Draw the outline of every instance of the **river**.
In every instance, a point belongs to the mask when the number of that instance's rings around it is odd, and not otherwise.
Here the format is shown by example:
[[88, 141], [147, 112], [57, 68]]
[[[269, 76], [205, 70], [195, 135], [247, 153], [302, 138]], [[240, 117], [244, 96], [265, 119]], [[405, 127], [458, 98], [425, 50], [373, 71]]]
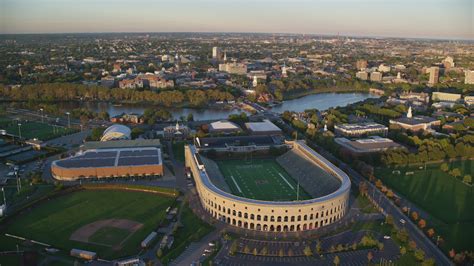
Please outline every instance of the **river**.
[[[281, 113], [287, 110], [300, 112], [305, 110], [314, 108], [320, 110], [325, 110], [332, 107], [343, 106], [367, 99], [379, 97], [368, 93], [321, 93], [319, 94], [314, 94], [295, 99], [285, 101], [282, 103], [272, 108], [273, 112]], [[59, 105], [64, 109], [85, 108], [98, 112], [104, 111], [108, 112], [111, 117], [124, 113], [135, 113], [142, 114], [146, 108], [149, 108], [153, 106], [148, 106], [133, 104], [114, 105], [110, 103], [100, 102], [72, 103], [63, 103]], [[213, 120], [226, 118], [231, 114], [241, 113], [242, 111], [238, 109], [220, 109], [210, 108], [204, 109], [182, 108], [172, 108], [168, 109], [172, 114], [174, 119], [178, 119], [182, 116], [186, 118], [188, 114], [192, 113], [195, 120]]]

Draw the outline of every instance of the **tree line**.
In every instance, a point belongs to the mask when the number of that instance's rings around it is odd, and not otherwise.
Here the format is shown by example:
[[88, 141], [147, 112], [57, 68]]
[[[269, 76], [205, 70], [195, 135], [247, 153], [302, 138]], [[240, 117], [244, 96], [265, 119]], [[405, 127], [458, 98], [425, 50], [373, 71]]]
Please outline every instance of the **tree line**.
[[235, 96], [224, 88], [201, 90], [203, 89], [178, 89], [155, 92], [148, 90], [141, 91], [132, 89], [125, 89], [115, 88], [111, 89], [99, 86], [89, 86], [81, 84], [61, 83], [48, 83], [44, 84], [27, 85], [19, 87], [14, 87], [0, 86], [0, 98], [12, 101], [41, 101], [45, 102], [66, 101], [102, 101], [140, 103], [144, 102], [161, 105], [169, 107], [179, 105], [188, 104], [195, 107], [203, 106], [212, 101], [226, 101], [235, 100]]

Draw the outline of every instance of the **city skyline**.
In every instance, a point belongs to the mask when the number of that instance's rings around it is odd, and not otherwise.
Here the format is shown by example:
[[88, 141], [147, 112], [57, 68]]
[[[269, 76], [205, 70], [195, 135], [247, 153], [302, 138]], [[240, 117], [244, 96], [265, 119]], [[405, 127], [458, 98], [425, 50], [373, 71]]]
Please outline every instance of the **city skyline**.
[[91, 33], [114, 32], [235, 32], [282, 33], [387, 37], [429, 38], [438, 39], [473, 39], [473, 1], [465, 0], [448, 1], [444, 0], [411, 2], [406, 0], [381, 2], [373, 0], [357, 1], [353, 0], [319, 1], [310, 1], [302, 0], [291, 2], [286, 0], [274, 1], [263, 0], [255, 2], [245, 0], [221, 2], [210, 0], [195, 2], [187, 0], [181, 0], [171, 3], [144, 0], [134, 1], [132, 6], [126, 1], [112, 1], [108, 0], [75, 2], [68, 0], [63, 1], [47, 0], [34, 1], [30, 0], [17, 1], [5, 0], [0, 4], [1, 9], [0, 34], [42, 33]]

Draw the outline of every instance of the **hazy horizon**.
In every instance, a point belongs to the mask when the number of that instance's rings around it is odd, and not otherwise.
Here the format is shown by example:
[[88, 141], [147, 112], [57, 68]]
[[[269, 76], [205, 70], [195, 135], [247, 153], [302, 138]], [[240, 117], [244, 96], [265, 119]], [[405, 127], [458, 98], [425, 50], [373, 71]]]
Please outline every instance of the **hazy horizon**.
[[144, 0], [131, 1], [119, 0], [86, 0], [82, 1], [64, 0], [2, 0], [0, 6], [1, 17], [0, 34], [84, 33], [171, 33], [175, 32], [216, 33], [271, 33], [294, 34], [337, 35], [360, 37], [379, 37], [474, 40], [473, 26], [474, 3], [470, 0], [427, 0], [415, 1], [403, 0], [397, 1], [359, 0], [299, 0], [295, 1], [285, 0], [261, 0], [257, 1], [243, 0], [228, 1], [206, 0], [201, 1], [179, 0], [171, 2]]

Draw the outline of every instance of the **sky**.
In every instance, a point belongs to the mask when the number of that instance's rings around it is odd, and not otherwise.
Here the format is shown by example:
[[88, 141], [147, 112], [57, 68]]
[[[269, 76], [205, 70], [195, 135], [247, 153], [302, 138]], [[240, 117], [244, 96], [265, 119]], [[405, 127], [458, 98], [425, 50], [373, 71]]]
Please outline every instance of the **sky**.
[[319, 34], [359, 36], [408, 37], [452, 39], [474, 39], [474, 0], [175, 0], [169, 1], [153, 0], [0, 0], [0, 34], [11, 33], [64, 33], [87, 32], [254, 32]]

